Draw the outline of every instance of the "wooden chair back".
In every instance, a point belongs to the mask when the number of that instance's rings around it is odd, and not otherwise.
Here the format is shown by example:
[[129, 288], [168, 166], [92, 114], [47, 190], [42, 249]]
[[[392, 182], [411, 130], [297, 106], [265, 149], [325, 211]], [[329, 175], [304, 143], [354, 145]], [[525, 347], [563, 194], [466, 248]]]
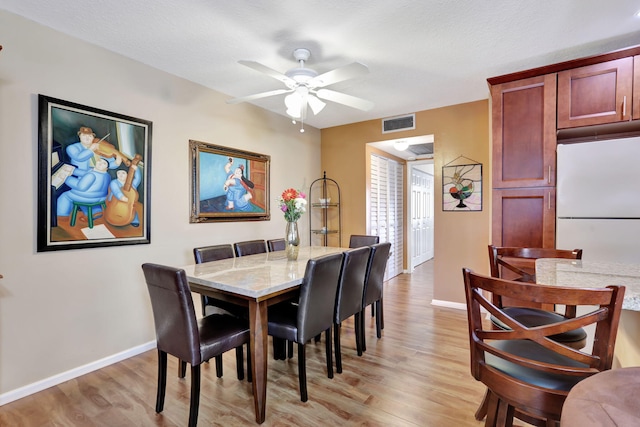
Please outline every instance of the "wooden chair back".
[[[489, 401], [487, 425], [491, 425], [499, 414], [509, 420], [514, 414], [528, 422], [527, 417], [559, 421], [563, 402], [571, 388], [582, 379], [611, 368], [617, 331], [625, 288], [620, 286], [593, 289], [552, 286], [505, 280], [476, 274], [467, 269], [463, 269], [469, 329], [472, 375], [489, 388]], [[584, 306], [588, 313], [557, 323], [533, 327], [527, 327], [511, 317], [499, 306], [486, 297], [486, 293], [517, 299], [525, 298], [541, 304], [560, 304]], [[595, 340], [591, 353], [578, 350], [549, 338], [554, 335], [593, 324], [596, 325]], [[508, 326], [511, 330], [494, 330], [480, 309], [485, 310]]]
[[[488, 247], [491, 277], [530, 283], [536, 283], [535, 274], [535, 260], [541, 258], [555, 258], [574, 259], [578, 260], [582, 258], [582, 249], [566, 250], [550, 248], [504, 247], [498, 247], [490, 244]], [[515, 300], [501, 301], [497, 295], [492, 302], [500, 306], [517, 306], [543, 308], [549, 310], [554, 310], [553, 306], [545, 306], [541, 307], [533, 304], [527, 300]], [[570, 315], [572, 309], [569, 307], [569, 317], [574, 317]]]

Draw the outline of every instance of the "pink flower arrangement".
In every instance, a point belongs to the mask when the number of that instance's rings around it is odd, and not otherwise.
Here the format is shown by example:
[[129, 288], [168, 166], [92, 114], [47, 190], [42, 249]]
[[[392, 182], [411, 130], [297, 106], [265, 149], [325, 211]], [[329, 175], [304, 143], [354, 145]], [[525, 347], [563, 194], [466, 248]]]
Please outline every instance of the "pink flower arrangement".
[[305, 193], [292, 188], [288, 188], [283, 192], [279, 200], [280, 208], [284, 214], [286, 221], [291, 222], [297, 221], [306, 210], [307, 202]]

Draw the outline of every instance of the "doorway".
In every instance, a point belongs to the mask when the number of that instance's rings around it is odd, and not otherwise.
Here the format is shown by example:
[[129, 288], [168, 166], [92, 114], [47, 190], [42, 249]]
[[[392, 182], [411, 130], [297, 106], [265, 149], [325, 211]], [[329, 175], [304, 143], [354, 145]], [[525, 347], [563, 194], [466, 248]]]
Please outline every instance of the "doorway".
[[[406, 251], [407, 261], [404, 271], [404, 259], [396, 259], [394, 273], [411, 272], [419, 265], [434, 257], [434, 150], [434, 135], [423, 136], [374, 142], [367, 145], [391, 155], [390, 157], [370, 155], [371, 168], [367, 186], [373, 190], [372, 183], [378, 181], [376, 189], [369, 193], [367, 211], [367, 233], [381, 235], [381, 241], [392, 241], [387, 234], [386, 221], [397, 220], [396, 225], [406, 224], [406, 233], [398, 233], [399, 229], [394, 230], [393, 237], [400, 240], [392, 243], [398, 250], [395, 254], [400, 254]], [[388, 171], [388, 165], [381, 169], [378, 163], [389, 165], [398, 164], [406, 171], [404, 178]], [[391, 196], [389, 189], [393, 189], [395, 194], [407, 195], [398, 199]], [[387, 190], [390, 194], [378, 193], [381, 188]], [[389, 216], [378, 216], [380, 209]], [[388, 176], [394, 178], [388, 182]], [[380, 181], [386, 181], [381, 186]]]
[[409, 257], [408, 270], [413, 271], [415, 267], [433, 258], [434, 254], [434, 169], [433, 160], [424, 161], [408, 162], [408, 169], [409, 187], [407, 216], [409, 229], [408, 238]]

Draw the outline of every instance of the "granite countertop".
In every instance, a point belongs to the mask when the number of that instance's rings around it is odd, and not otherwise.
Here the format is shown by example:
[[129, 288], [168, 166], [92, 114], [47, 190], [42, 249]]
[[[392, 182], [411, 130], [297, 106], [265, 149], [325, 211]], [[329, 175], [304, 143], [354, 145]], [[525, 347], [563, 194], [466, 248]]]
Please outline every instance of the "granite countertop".
[[623, 310], [640, 311], [640, 265], [604, 262], [595, 262], [580, 260], [558, 259], [543, 258], [536, 260], [536, 281], [541, 284], [576, 287], [605, 287], [611, 285], [621, 285], [626, 287], [623, 304]]

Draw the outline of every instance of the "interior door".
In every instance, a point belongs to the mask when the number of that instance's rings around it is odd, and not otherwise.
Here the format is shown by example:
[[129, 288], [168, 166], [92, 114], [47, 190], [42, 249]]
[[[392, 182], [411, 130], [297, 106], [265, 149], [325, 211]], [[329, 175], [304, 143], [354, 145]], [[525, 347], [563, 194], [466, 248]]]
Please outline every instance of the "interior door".
[[434, 179], [433, 174], [429, 174], [415, 166], [411, 168], [411, 226], [411, 271], [420, 264], [434, 257], [434, 209], [433, 205], [434, 195], [433, 191], [434, 183]]
[[369, 224], [367, 234], [380, 236], [380, 242], [390, 242], [392, 245], [385, 275], [385, 280], [403, 272], [404, 234], [404, 217], [403, 192], [404, 186], [402, 165], [393, 160], [377, 155], [371, 154], [370, 193], [368, 210]]

